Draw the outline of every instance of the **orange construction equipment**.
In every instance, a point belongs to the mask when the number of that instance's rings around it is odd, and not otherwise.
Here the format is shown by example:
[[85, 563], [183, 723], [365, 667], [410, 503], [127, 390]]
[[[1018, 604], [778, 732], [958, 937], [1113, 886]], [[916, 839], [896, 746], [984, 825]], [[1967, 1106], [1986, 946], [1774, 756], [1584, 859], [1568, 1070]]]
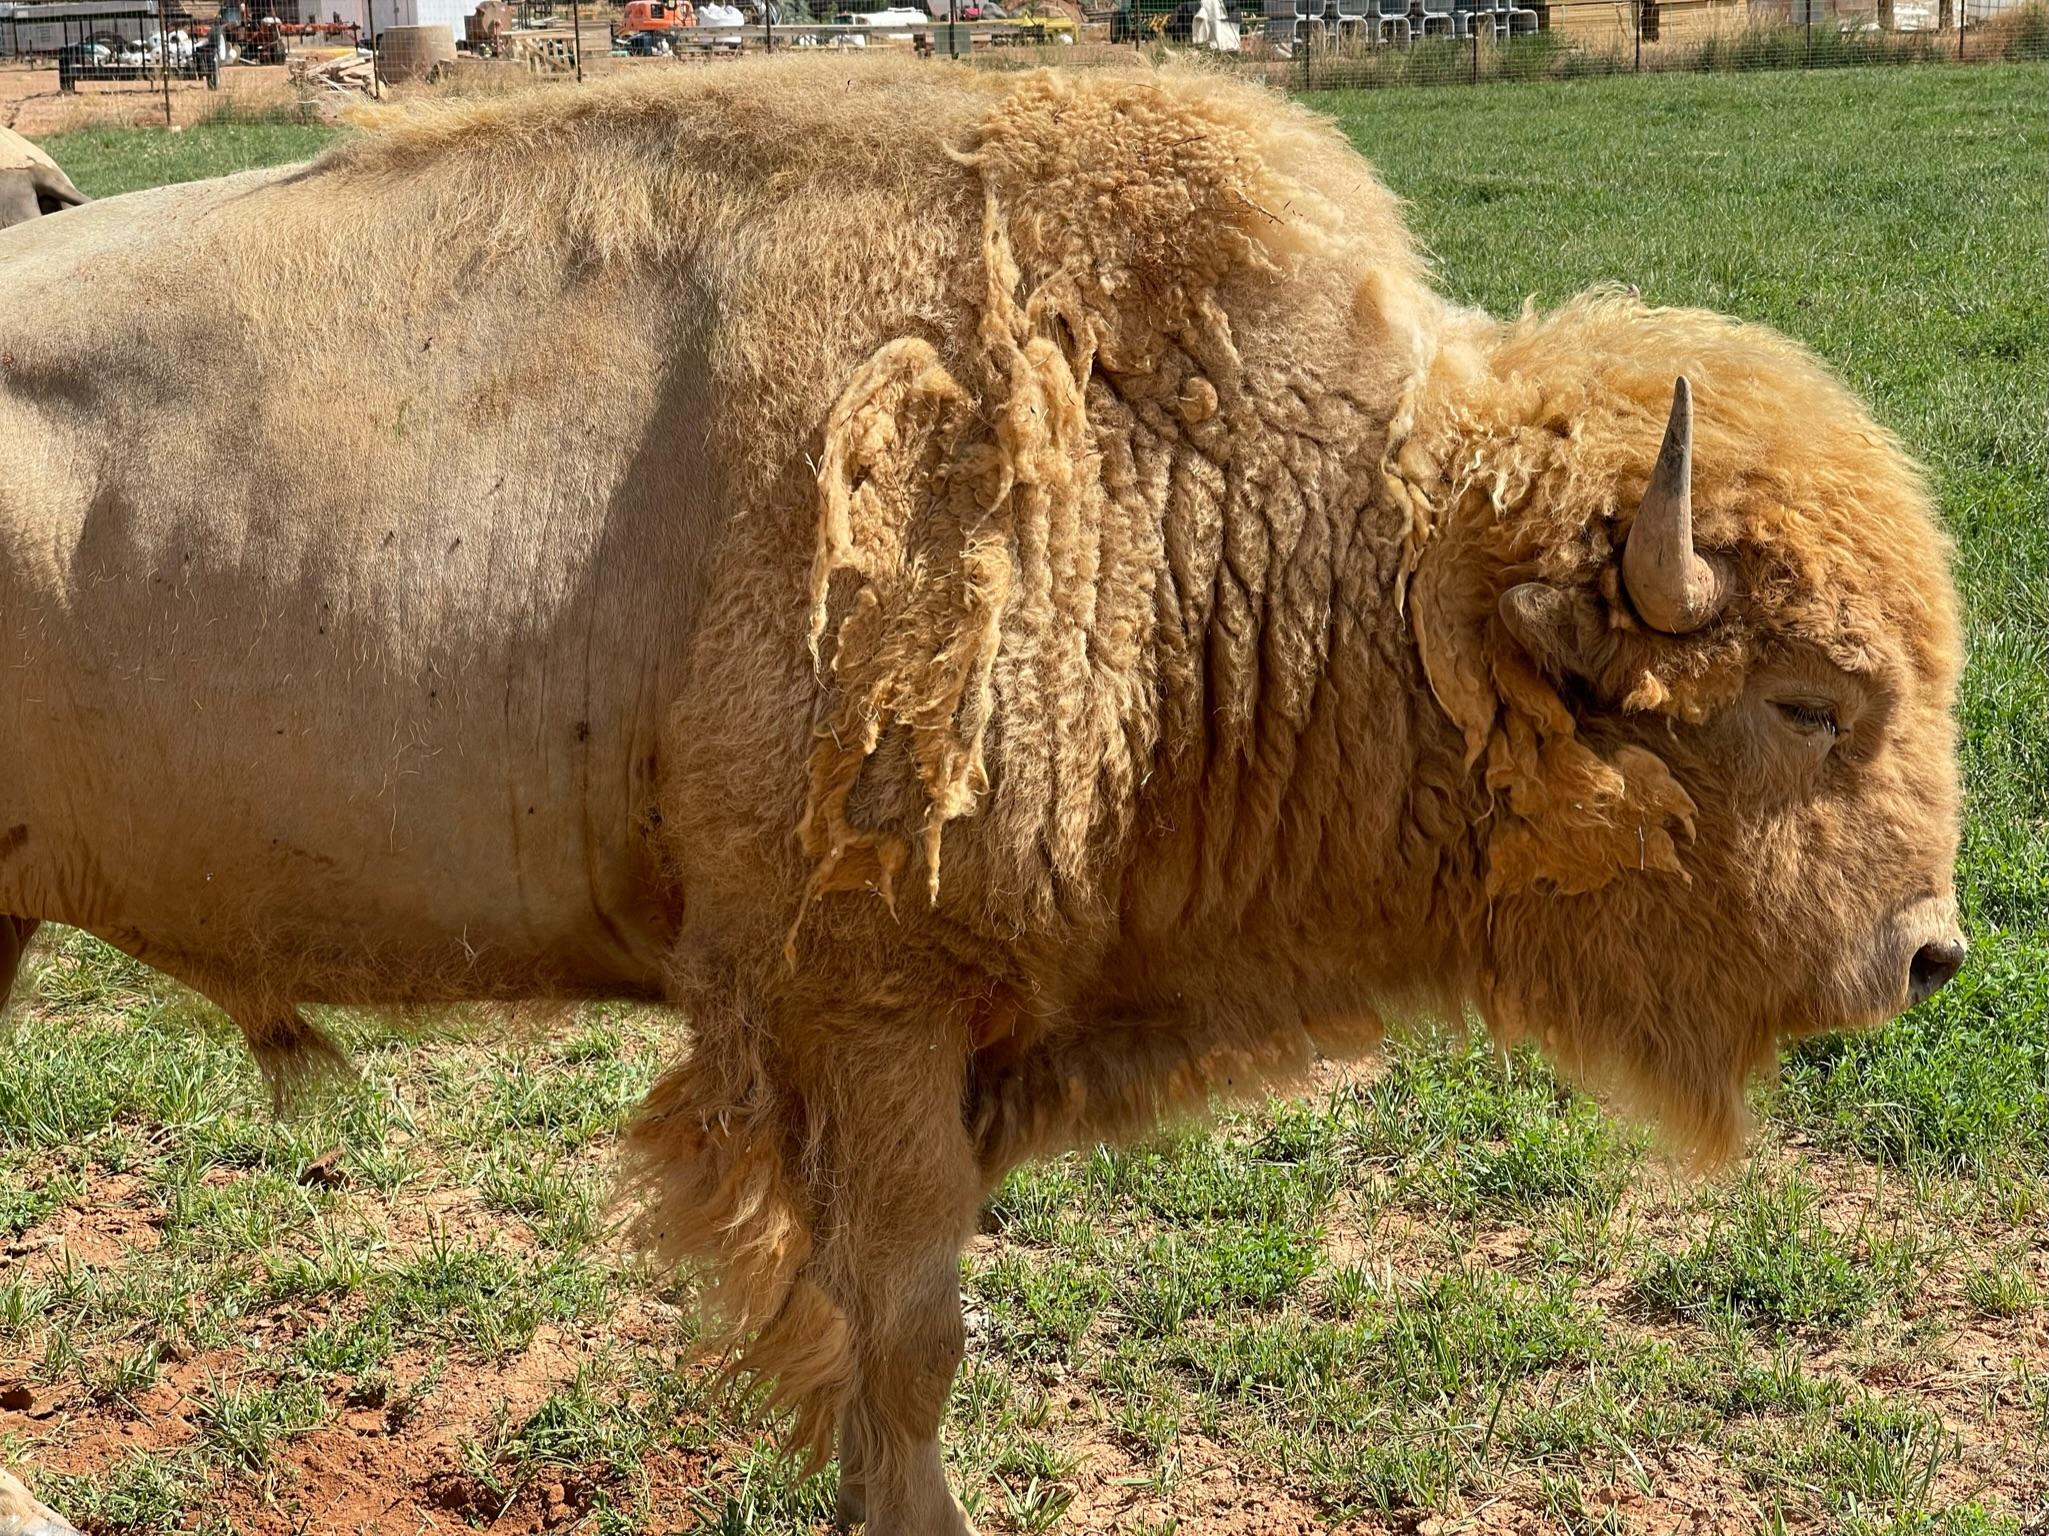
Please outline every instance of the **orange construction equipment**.
[[614, 30], [621, 36], [642, 32], [659, 32], [693, 27], [697, 24], [692, 0], [627, 0], [622, 18]]

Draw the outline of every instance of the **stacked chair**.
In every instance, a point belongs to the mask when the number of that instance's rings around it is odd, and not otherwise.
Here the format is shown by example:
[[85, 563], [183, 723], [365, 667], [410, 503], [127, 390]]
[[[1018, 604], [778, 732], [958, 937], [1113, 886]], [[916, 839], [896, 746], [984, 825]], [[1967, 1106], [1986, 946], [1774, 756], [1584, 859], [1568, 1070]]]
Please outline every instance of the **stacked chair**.
[[1367, 37], [1370, 42], [1377, 44], [1387, 41], [1397, 33], [1401, 45], [1407, 47], [1412, 39], [1412, 26], [1409, 14], [1409, 0], [1366, 0]]
[[1287, 54], [1316, 41], [1332, 28], [1340, 40], [1359, 38], [1374, 46], [1391, 43], [1407, 47], [1415, 36], [1445, 36], [1462, 41], [1478, 34], [1500, 40], [1539, 31], [1539, 12], [1516, 0], [1269, 0], [1264, 27], [1266, 38]]
[[1323, 28], [1326, 0], [1269, 0], [1265, 22], [1265, 37], [1272, 43], [1291, 54], [1299, 46], [1307, 46], [1313, 31]]
[[1457, 39], [1465, 38], [1470, 35], [1469, 10], [1454, 10], [1454, 0], [1421, 0], [1422, 11], [1420, 25], [1420, 35], [1427, 38], [1434, 32], [1441, 32]]

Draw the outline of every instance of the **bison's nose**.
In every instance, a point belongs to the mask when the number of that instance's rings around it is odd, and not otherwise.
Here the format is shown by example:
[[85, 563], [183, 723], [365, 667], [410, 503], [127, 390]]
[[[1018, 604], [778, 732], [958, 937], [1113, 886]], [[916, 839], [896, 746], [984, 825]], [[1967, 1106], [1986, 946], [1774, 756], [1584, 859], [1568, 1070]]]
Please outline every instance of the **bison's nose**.
[[1918, 1005], [1938, 991], [1958, 973], [1966, 956], [1967, 946], [1963, 938], [1952, 936], [1923, 945], [1915, 954], [1910, 965], [1910, 1005]]

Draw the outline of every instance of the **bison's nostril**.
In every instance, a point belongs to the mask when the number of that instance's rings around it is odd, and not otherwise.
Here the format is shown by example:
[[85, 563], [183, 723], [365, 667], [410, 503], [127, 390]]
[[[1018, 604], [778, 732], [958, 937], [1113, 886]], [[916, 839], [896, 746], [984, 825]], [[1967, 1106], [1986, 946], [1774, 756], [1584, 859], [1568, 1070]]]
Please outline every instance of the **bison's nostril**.
[[1948, 938], [1924, 945], [1915, 954], [1910, 966], [1910, 1004], [1919, 1004], [1939, 990], [1957, 974], [1963, 964], [1967, 947], [1962, 938]]

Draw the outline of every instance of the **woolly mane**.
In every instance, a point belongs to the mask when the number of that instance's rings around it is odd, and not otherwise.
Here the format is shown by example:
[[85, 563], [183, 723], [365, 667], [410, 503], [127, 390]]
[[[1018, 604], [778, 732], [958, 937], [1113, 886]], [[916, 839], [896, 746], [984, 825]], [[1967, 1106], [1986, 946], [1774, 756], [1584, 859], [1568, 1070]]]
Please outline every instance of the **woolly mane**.
[[[916, 866], [924, 900], [938, 897], [945, 825], [977, 813], [987, 822], [978, 922], [1043, 926], [1063, 902], [1098, 900], [1159, 733], [1153, 698], [1157, 586], [1175, 528], [1200, 521], [1196, 506], [1166, 507], [1101, 446], [1154, 430], [1151, 400], [1165, 390], [1166, 428], [1254, 484], [1288, 473], [1273, 401], [1255, 397], [1243, 348], [1263, 365], [1315, 370], [1355, 356], [1362, 321], [1394, 326], [1381, 309], [1431, 305], [1394, 201], [1329, 127], [1256, 91], [1203, 75], [1030, 75], [970, 94], [978, 120], [935, 130], [930, 75], [887, 65], [853, 75], [847, 85], [933, 145], [920, 219], [956, 232], [973, 265], [944, 290], [960, 317], [949, 335], [899, 334], [852, 368], [827, 414], [817, 470], [818, 523], [809, 594], [811, 652], [832, 686], [821, 698], [800, 840], [814, 866], [810, 895], [875, 889], [894, 907], [900, 875]], [[1349, 392], [1382, 392], [1415, 361], [1388, 353], [1344, 381]], [[716, 97], [664, 97], [664, 136]], [[777, 178], [785, 188], [816, 171], [803, 138]], [[864, 771], [894, 740], [905, 752], [914, 794], [893, 759]], [[1256, 355], [1285, 334], [1300, 359]], [[1010, 701], [1001, 735], [988, 732], [1000, 698]]]

